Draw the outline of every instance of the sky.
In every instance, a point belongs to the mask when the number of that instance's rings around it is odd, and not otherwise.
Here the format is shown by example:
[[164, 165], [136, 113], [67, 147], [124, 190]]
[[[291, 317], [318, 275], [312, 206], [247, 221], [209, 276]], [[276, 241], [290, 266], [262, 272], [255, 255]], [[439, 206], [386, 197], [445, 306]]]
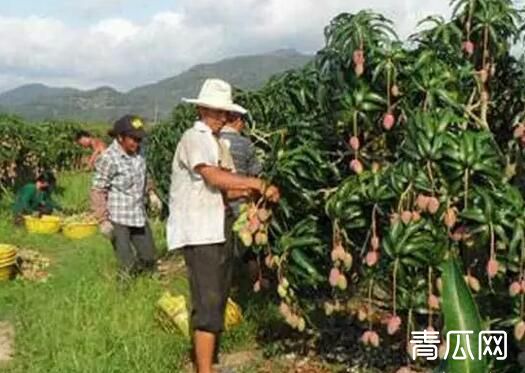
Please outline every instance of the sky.
[[342, 12], [356, 12], [362, 9], [371, 9], [382, 13], [394, 21], [399, 35], [403, 38], [414, 32], [417, 22], [428, 15], [440, 14], [449, 17], [448, 0], [232, 0], [0, 0], [0, 92], [25, 84], [42, 83], [53, 86], [69, 86], [86, 89], [109, 85], [124, 91], [140, 85], [157, 81], [175, 75], [196, 64], [213, 62], [231, 56], [261, 53], [282, 49], [293, 49], [306, 53], [314, 53], [323, 46], [323, 29], [333, 17]]

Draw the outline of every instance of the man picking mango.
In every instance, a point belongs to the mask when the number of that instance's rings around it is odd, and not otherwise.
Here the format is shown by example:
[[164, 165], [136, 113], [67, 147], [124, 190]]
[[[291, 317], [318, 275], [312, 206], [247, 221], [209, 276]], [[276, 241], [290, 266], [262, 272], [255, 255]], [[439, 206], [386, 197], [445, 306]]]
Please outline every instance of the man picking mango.
[[196, 105], [199, 116], [193, 127], [186, 131], [179, 142], [172, 164], [172, 172], [170, 194], [170, 214], [167, 226], [168, 246], [169, 250], [179, 250], [183, 252], [188, 271], [192, 302], [191, 323], [193, 332], [194, 362], [197, 373], [213, 373], [213, 360], [217, 353], [217, 343], [224, 326], [224, 314], [230, 289], [233, 258], [233, 252], [230, 239], [233, 216], [228, 210], [228, 204], [223, 197], [236, 198], [253, 194], [265, 194], [270, 201], [277, 202], [280, 196], [278, 189], [257, 178], [243, 176], [224, 170], [232, 168], [231, 156], [219, 140], [219, 134], [226, 122], [228, 112], [246, 113], [245, 109], [233, 103], [231, 86], [222, 80], [210, 79], [205, 82], [197, 99], [185, 99], [185, 101]]

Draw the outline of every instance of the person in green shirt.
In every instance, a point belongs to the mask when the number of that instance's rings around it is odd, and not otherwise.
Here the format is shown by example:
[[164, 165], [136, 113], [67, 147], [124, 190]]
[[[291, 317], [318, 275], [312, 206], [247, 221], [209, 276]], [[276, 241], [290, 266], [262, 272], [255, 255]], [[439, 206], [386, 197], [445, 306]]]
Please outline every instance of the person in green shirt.
[[13, 210], [15, 218], [15, 224], [20, 224], [23, 220], [23, 216], [35, 214], [41, 215], [46, 214], [50, 214], [55, 210], [61, 210], [61, 208], [51, 197], [52, 188], [55, 183], [55, 178], [53, 174], [49, 172], [45, 172], [37, 177], [36, 181], [27, 184], [18, 191], [16, 200], [13, 207]]

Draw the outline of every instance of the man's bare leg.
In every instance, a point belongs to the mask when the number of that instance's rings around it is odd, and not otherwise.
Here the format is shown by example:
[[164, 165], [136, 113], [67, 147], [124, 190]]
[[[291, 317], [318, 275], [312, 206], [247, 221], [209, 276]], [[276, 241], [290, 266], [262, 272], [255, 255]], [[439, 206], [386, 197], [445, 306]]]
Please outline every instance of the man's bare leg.
[[213, 372], [212, 368], [214, 351], [215, 341], [215, 334], [202, 331], [195, 331], [195, 350], [197, 366], [197, 373], [211, 373]]

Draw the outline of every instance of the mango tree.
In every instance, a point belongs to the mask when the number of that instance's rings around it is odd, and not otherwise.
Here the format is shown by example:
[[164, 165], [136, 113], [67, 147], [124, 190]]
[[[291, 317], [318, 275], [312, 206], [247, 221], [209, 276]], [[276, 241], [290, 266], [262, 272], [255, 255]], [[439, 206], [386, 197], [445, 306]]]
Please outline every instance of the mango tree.
[[0, 114], [0, 189], [8, 189], [19, 183], [27, 181], [43, 170], [48, 169], [56, 171], [73, 169], [78, 167], [83, 153], [82, 149], [74, 143], [75, 132], [82, 128], [78, 124], [67, 122], [56, 122], [28, 123], [17, 117]]
[[[444, 339], [447, 331], [464, 328], [476, 332], [489, 328], [511, 330], [520, 342], [525, 332], [523, 308], [525, 295], [524, 258], [525, 252], [523, 196], [512, 182], [520, 168], [523, 109], [524, 65], [510, 54], [512, 44], [521, 37], [522, 19], [511, 1], [481, 0], [454, 0], [451, 20], [435, 17], [424, 20], [408, 44], [398, 40], [390, 21], [371, 11], [339, 15], [325, 28], [326, 45], [306, 68], [278, 75], [256, 92], [238, 92], [237, 99], [251, 110], [250, 132], [265, 166], [263, 175], [283, 188], [283, 201], [274, 207], [268, 227], [269, 240], [252, 240], [253, 248], [276, 275], [280, 309], [286, 321], [298, 331], [322, 328], [319, 311], [336, 320], [349, 319], [362, 330], [360, 343], [372, 348], [387, 344], [406, 350], [404, 373], [428, 363], [414, 358], [410, 332], [436, 329]], [[449, 372], [485, 372], [489, 368], [516, 369], [516, 358], [501, 362], [471, 359], [454, 363], [449, 357], [442, 362]], [[159, 144], [171, 134], [173, 143], [192, 119], [189, 114], [153, 131]], [[171, 160], [174, 145], [167, 153], [158, 146], [151, 149], [164, 185], [167, 161]], [[239, 221], [238, 232], [251, 221]], [[441, 343], [440, 356], [444, 358], [446, 343]]]

